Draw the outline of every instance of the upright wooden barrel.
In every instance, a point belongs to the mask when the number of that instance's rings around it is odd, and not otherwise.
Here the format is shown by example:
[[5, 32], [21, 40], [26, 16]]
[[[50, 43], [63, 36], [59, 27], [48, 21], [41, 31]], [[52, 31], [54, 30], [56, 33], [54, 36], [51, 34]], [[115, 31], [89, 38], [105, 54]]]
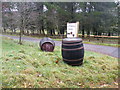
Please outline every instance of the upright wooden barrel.
[[82, 40], [81, 38], [66, 38], [62, 40], [62, 53], [63, 61], [68, 64], [73, 66], [77, 66], [82, 65], [84, 56], [84, 49], [83, 45]]
[[50, 38], [44, 37], [46, 38], [41, 39], [40, 43], [39, 44], [40, 47], [42, 51], [53, 52], [55, 46], [55, 42]]

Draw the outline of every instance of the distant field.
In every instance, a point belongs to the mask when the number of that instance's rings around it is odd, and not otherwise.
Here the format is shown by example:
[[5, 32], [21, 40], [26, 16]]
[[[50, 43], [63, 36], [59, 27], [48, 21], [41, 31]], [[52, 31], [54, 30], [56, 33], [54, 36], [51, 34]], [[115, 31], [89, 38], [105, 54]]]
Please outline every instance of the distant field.
[[[54, 52], [44, 52], [39, 49], [38, 44], [33, 43], [23, 42], [23, 45], [19, 45], [17, 41], [7, 38], [1, 38], [3, 39], [2, 46], [2, 58], [0, 59], [2, 63], [2, 73], [0, 73], [0, 77], [2, 77], [2, 87], [5, 88], [118, 88], [118, 60], [115, 58], [108, 56], [88, 51], [85, 51], [84, 65], [80, 66], [73, 67], [66, 64], [62, 61], [61, 51], [60, 47], [55, 47], [55, 48]], [[58, 61], [58, 63], [55, 62]]]

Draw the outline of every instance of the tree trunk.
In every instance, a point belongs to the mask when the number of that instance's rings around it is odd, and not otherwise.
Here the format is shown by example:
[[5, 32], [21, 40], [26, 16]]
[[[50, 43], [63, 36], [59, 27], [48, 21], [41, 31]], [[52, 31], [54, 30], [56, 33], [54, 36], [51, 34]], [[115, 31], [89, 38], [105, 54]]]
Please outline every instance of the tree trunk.
[[97, 32], [95, 27], [93, 27], [93, 35], [97, 35]]
[[6, 33], [6, 29], [4, 27], [4, 33]]
[[88, 38], [90, 35], [90, 31], [88, 29], [87, 34]]
[[112, 33], [108, 32], [108, 36], [112, 35], [110, 34]]
[[16, 29], [14, 27], [14, 34], [16, 34]]
[[50, 35], [53, 36], [52, 31], [51, 29], [50, 31]]
[[42, 26], [41, 27], [43, 35], [45, 35], [44, 28], [44, 20], [42, 18], [41, 23], [42, 21]]
[[19, 39], [19, 43], [21, 46], [22, 42], [21, 38], [22, 36], [22, 30], [20, 29]]
[[82, 27], [82, 38], [84, 38], [84, 24]]
[[14, 30], [15, 29], [11, 28], [12, 31], [11, 36], [13, 34]]
[[27, 30], [27, 34], [29, 37], [29, 30]]
[[43, 28], [42, 31], [43, 35], [45, 35], [45, 32]]
[[64, 34], [64, 28], [61, 28], [60, 30], [60, 34]]
[[34, 30], [32, 30], [32, 35], [34, 35]]
[[22, 31], [23, 36], [25, 33], [24, 28]]
[[55, 30], [53, 28], [52, 32], [54, 36], [55, 34]]
[[41, 30], [40, 25], [38, 31], [39, 35], [41, 35]]

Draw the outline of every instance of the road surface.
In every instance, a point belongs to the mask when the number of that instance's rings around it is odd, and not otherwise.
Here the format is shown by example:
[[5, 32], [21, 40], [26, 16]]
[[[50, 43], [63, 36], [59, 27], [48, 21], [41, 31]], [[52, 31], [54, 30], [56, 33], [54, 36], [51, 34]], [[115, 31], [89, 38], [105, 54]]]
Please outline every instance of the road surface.
[[[85, 51], [86, 50], [96, 52], [107, 55], [117, 58], [120, 58], [119, 52], [117, 51], [120, 51], [120, 48], [116, 47], [107, 46], [97, 45], [88, 44], [84, 44]], [[40, 39], [31, 37], [22, 37], [22, 40], [25, 41], [37, 42], [38, 44], [40, 41]], [[17, 36], [5, 35], [1, 35], [0, 33], [0, 36], [9, 37], [13, 39], [17, 39], [18, 41], [19, 37]], [[55, 41], [55, 45], [57, 46], [61, 46], [61, 41]]]

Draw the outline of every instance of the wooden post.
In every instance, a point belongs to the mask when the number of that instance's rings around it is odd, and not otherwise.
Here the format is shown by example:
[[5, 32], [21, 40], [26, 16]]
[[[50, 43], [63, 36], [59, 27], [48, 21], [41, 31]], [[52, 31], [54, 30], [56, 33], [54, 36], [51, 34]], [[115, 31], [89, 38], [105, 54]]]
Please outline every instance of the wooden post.
[[79, 22], [77, 20], [76, 25], [77, 25], [76, 28], [76, 35], [74, 36], [78, 37], [79, 26]]

